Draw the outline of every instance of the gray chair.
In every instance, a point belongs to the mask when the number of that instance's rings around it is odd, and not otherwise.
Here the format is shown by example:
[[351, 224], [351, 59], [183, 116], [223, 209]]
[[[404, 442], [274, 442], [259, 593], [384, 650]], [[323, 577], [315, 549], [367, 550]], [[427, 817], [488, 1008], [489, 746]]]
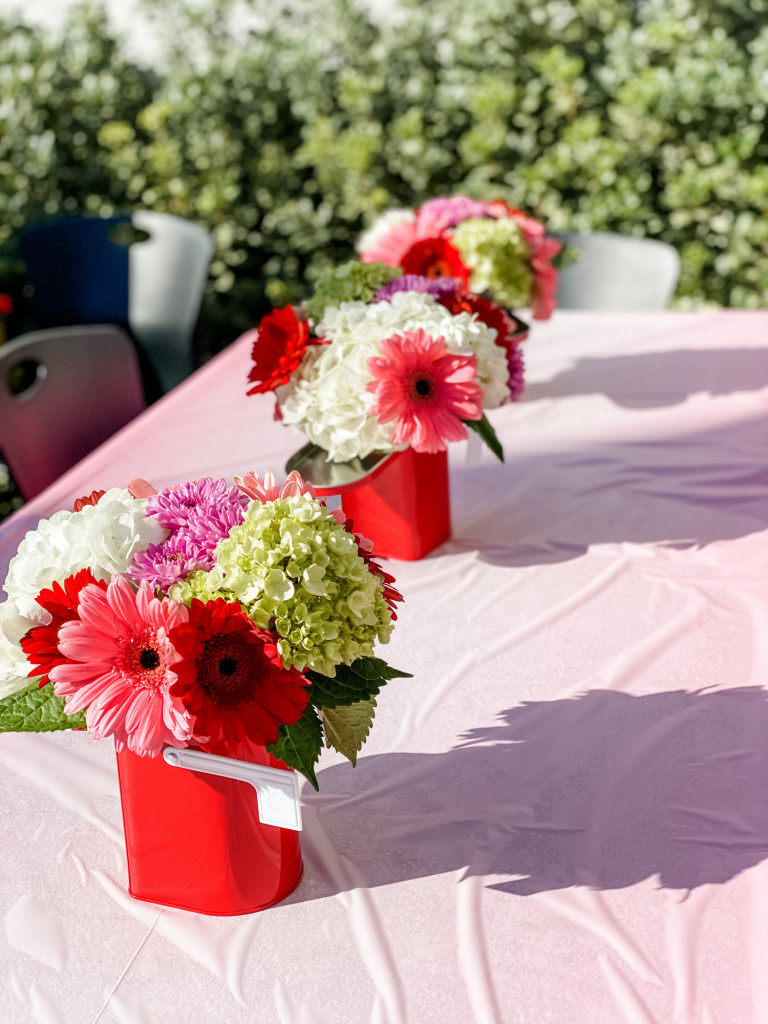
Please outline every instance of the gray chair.
[[659, 310], [667, 308], [673, 296], [680, 272], [680, 257], [673, 247], [660, 241], [617, 234], [597, 232], [592, 234], [560, 233], [553, 236], [572, 246], [579, 254], [579, 260], [558, 272], [557, 308], [570, 309], [623, 310]]
[[23, 335], [0, 347], [0, 450], [23, 497], [29, 500], [147, 407], [135, 345], [124, 331], [111, 325], [92, 325], [69, 328], [55, 328]]

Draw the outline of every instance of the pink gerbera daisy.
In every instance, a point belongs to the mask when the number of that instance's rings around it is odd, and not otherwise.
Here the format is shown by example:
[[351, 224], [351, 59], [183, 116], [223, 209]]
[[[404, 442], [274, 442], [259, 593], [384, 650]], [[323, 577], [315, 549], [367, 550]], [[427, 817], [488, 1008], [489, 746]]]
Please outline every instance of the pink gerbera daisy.
[[86, 727], [96, 740], [113, 734], [117, 751], [128, 749], [142, 756], [157, 756], [165, 745], [184, 746], [191, 737], [190, 718], [183, 708], [169, 693], [170, 685], [176, 681], [175, 665], [181, 658], [168, 637], [168, 630], [188, 620], [188, 609], [176, 601], [155, 599], [148, 583], [143, 580], [136, 594], [124, 578], [114, 575], [106, 590], [90, 584], [80, 592], [77, 619], [63, 623], [59, 631], [58, 646], [68, 663], [52, 666], [49, 671], [56, 694], [65, 698], [65, 711], [69, 714], [86, 709]]
[[449, 441], [465, 439], [468, 434], [461, 420], [477, 420], [482, 418], [482, 390], [476, 379], [477, 364], [475, 356], [451, 354], [448, 350], [443, 337], [432, 339], [422, 329], [384, 339], [380, 344], [382, 357], [369, 357], [367, 366], [375, 379], [367, 385], [367, 390], [375, 394], [375, 402], [368, 411], [382, 423], [396, 421], [391, 442], [396, 445], [408, 442], [416, 452], [435, 452], [445, 450]]

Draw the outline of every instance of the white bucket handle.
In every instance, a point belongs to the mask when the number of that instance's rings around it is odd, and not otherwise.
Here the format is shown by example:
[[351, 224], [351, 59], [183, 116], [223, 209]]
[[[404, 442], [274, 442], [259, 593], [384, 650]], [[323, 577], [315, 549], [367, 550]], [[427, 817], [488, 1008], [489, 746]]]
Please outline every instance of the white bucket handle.
[[259, 818], [262, 823], [296, 831], [302, 831], [301, 811], [298, 778], [295, 772], [278, 769], [195, 750], [166, 747], [163, 752], [164, 759], [169, 765], [207, 774], [216, 775], [245, 782], [253, 786], [257, 793]]

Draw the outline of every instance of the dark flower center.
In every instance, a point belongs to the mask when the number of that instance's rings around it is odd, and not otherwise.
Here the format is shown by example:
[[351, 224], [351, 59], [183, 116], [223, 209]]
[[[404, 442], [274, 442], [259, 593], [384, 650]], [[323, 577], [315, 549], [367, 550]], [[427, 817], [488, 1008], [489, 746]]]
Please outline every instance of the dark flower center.
[[451, 270], [447, 262], [440, 258], [433, 258], [425, 269], [425, 276], [432, 280], [451, 275]]
[[142, 667], [149, 670], [157, 668], [160, 662], [160, 659], [157, 651], [151, 648], [147, 648], [141, 651], [139, 660]]
[[246, 639], [236, 634], [220, 634], [207, 641], [203, 651], [197, 660], [198, 683], [212, 702], [218, 705], [229, 705], [252, 699], [256, 682], [260, 674], [258, 647], [248, 643]]
[[435, 397], [436, 391], [436, 385], [433, 376], [429, 373], [423, 370], [417, 370], [411, 377], [408, 383], [408, 390], [411, 401], [420, 404], [431, 404]]
[[123, 670], [129, 678], [131, 685], [139, 689], [157, 690], [164, 682], [166, 670], [165, 657], [156, 633], [153, 629], [146, 627], [138, 630], [124, 648]]

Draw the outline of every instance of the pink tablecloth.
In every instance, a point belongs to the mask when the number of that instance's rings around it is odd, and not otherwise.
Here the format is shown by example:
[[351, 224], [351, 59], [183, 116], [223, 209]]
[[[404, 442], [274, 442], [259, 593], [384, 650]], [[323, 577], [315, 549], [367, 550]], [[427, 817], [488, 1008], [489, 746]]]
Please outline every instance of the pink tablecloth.
[[[329, 752], [321, 759], [320, 794], [303, 788], [305, 877], [296, 892], [277, 908], [245, 918], [211, 919], [135, 902], [129, 896], [113, 752], [84, 734], [0, 735], [3, 956], [0, 1021], [24, 1024], [226, 1024], [501, 1024], [757, 1024], [768, 1020], [768, 669], [766, 520], [768, 516], [768, 313], [642, 314], [562, 313], [534, 329], [526, 349], [530, 385], [525, 401], [490, 414], [508, 454], [504, 465], [465, 443], [451, 450], [454, 538], [420, 564], [390, 563], [407, 600], [386, 658], [415, 677], [391, 683], [379, 700], [376, 726], [355, 770]], [[160, 485], [202, 476], [281, 467], [303, 440], [273, 421], [270, 400], [244, 397], [248, 350], [235, 345], [0, 527], [0, 553], [6, 563], [26, 528], [83, 493], [141, 475]]]

